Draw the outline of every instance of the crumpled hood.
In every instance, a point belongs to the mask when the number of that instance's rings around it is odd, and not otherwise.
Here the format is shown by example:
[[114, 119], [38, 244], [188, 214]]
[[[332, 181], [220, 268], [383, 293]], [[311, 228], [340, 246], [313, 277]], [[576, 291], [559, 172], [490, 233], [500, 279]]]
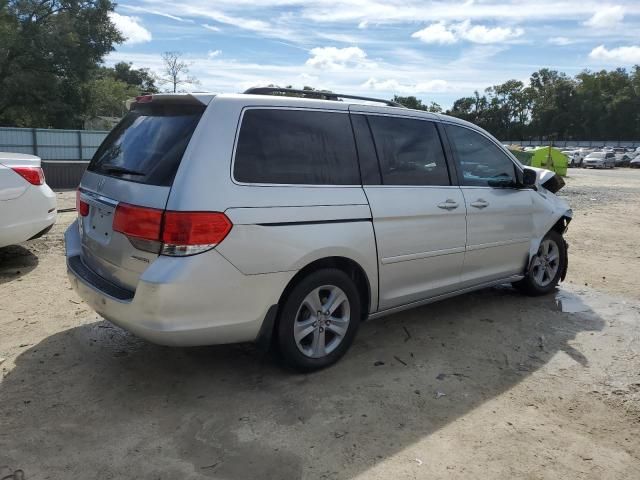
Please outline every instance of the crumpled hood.
[[536, 171], [537, 175], [537, 179], [536, 186], [544, 188], [552, 193], [555, 193], [565, 186], [564, 180], [558, 175], [554, 172], [546, 169], [535, 167], [525, 167], [527, 168]]

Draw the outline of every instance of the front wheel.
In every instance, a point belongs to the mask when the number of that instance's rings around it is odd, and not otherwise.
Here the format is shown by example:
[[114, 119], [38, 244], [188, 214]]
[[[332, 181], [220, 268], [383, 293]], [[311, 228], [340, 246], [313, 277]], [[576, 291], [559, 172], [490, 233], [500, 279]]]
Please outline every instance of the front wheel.
[[283, 304], [277, 327], [277, 337], [280, 356], [289, 367], [299, 371], [311, 371], [327, 367], [341, 358], [352, 344], [358, 328], [361, 316], [361, 307], [360, 294], [354, 282], [346, 273], [338, 269], [328, 268], [313, 272], [301, 280], [290, 292]]
[[548, 294], [555, 289], [567, 267], [567, 257], [566, 244], [562, 236], [557, 231], [550, 231], [543, 239], [536, 254], [532, 258], [530, 265], [525, 278], [517, 282], [513, 283], [513, 286], [527, 295], [536, 296]]

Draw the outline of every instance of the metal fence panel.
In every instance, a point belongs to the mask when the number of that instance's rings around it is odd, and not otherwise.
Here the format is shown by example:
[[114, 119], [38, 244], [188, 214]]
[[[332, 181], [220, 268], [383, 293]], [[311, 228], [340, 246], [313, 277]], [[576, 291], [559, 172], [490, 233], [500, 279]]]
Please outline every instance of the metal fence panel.
[[77, 186], [86, 167], [96, 150], [109, 132], [103, 131], [64, 130], [46, 129], [0, 128], [0, 151], [30, 154], [36, 155], [41, 158], [48, 184], [53, 188], [73, 188]]

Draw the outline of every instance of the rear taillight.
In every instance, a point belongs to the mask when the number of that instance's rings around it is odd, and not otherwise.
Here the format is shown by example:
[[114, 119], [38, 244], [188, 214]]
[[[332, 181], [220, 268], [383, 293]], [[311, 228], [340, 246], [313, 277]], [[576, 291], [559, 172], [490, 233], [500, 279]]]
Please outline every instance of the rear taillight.
[[23, 166], [17, 167], [12, 167], [12, 170], [21, 176], [27, 181], [31, 184], [36, 186], [43, 185], [45, 181], [44, 173], [41, 167]]
[[122, 203], [117, 206], [113, 223], [113, 230], [124, 234], [128, 236], [157, 241], [160, 239], [163, 211], [161, 210], [142, 207]]
[[76, 192], [76, 209], [79, 215], [83, 217], [87, 216], [89, 213], [89, 205], [81, 199], [81, 193], [79, 189]]
[[127, 236], [136, 248], [156, 253], [173, 256], [193, 255], [213, 248], [223, 240], [232, 228], [232, 223], [223, 212], [182, 212], [158, 210], [121, 203], [117, 206], [113, 226], [114, 230]]

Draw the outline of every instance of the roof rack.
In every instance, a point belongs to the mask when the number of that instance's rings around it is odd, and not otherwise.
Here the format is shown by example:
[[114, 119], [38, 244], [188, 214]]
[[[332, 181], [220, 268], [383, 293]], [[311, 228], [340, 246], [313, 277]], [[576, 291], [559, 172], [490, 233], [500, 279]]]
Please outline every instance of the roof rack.
[[361, 96], [352, 95], [321, 91], [313, 90], [303, 90], [287, 88], [273, 87], [252, 87], [242, 93], [246, 94], [271, 95], [277, 93], [289, 93], [303, 95], [308, 98], [315, 98], [325, 100], [330, 100], [339, 101], [339, 99], [354, 99], [385, 104], [385, 105], [394, 107], [407, 108], [403, 105], [394, 101]]

